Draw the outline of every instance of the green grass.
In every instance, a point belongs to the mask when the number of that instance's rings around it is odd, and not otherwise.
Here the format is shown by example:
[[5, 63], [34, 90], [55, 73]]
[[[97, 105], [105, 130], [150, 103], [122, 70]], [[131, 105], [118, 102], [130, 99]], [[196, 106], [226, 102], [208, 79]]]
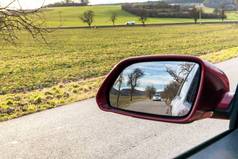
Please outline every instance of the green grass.
[[47, 45], [39, 41], [33, 41], [26, 32], [20, 33], [20, 38], [17, 42], [16, 47], [2, 42], [0, 53], [0, 94], [0, 120], [5, 120], [42, 110], [95, 96], [96, 91], [103, 78], [116, 63], [125, 58], [133, 56], [171, 54], [181, 54], [198, 56], [213, 62], [219, 62], [237, 56], [238, 52], [237, 48], [238, 44], [238, 25], [188, 25], [184, 26], [143, 27], [129, 28], [86, 29], [70, 30], [61, 30], [55, 31], [46, 36], [49, 44]]
[[[42, 12], [44, 17], [46, 18], [47, 25], [52, 27], [63, 26], [87, 26], [86, 24], [81, 21], [79, 17], [81, 16], [84, 11], [89, 10], [93, 10], [95, 13], [95, 22], [92, 24], [96, 26], [107, 25], [112, 25], [112, 22], [110, 21], [110, 17], [112, 13], [117, 13], [118, 17], [117, 21], [116, 22], [117, 25], [122, 25], [126, 23], [128, 21], [136, 21], [137, 24], [140, 24], [139, 17], [122, 10], [120, 5], [102, 5], [98, 6], [94, 6], [72, 7], [68, 7], [48, 8], [46, 9]], [[148, 19], [147, 23], [151, 24], [156, 23], [175, 23], [190, 22], [194, 22], [194, 20], [189, 18], [148, 18]], [[227, 16], [227, 20], [238, 20], [238, 15], [236, 12], [232, 11], [233, 12], [226, 12]], [[222, 21], [219, 19], [202, 19], [203, 22], [210, 21]], [[208, 12], [209, 13], [213, 12], [213, 9], [209, 8], [204, 8], [204, 12]]]
[[236, 11], [227, 11], [225, 14], [227, 15], [227, 19], [230, 20], [236, 20], [237, 22], [238, 18], [238, 12]]
[[[101, 6], [93, 6], [73, 7], [66, 7], [52, 8], [48, 8], [43, 12], [44, 16], [47, 20], [48, 27], [49, 26], [87, 26], [86, 24], [81, 21], [79, 17], [81, 16], [84, 11], [89, 10], [93, 10], [95, 13], [95, 22], [92, 24], [97, 26], [104, 25], [112, 25], [112, 22], [110, 21], [110, 17], [112, 13], [116, 13], [118, 16], [118, 18], [116, 22], [117, 25], [121, 24], [125, 24], [128, 21], [136, 21], [136, 23], [140, 23], [138, 19], [140, 18], [138, 17], [122, 10], [120, 5], [103, 5]], [[181, 18], [178, 19], [174, 18], [165, 18], [161, 19], [157, 18], [149, 18], [147, 23], [164, 23], [185, 22], [189, 22], [193, 21], [191, 19]]]
[[169, 54], [173, 53], [194, 55], [198, 56], [237, 46], [238, 44], [238, 25], [189, 25], [187, 26], [175, 26], [127, 28], [93, 29], [65, 30], [58, 30], [46, 36], [49, 44], [47, 45], [40, 42], [34, 42], [26, 33], [22, 33], [20, 38], [16, 47], [9, 45], [3, 45], [0, 51], [0, 81], [1, 85], [0, 94], [23, 92], [39, 89], [52, 86], [60, 82], [66, 83], [68, 82], [103, 76], [119, 61], [124, 58], [132, 56], [158, 54]]
[[238, 56], [238, 47], [233, 47], [235, 48], [231, 48], [227, 49], [212, 53], [204, 55], [201, 56], [201, 58], [206, 60], [212, 63], [215, 63], [230, 59], [234, 57]]
[[2, 121], [14, 118], [28, 114], [44, 110], [71, 103], [77, 101], [89, 98], [94, 97], [97, 90], [103, 78], [94, 78], [96, 79], [74, 82], [68, 83], [66, 84], [62, 83], [58, 84], [53, 87], [40, 90], [33, 91], [25, 93], [8, 94], [0, 96], [0, 121]]
[[214, 9], [215, 8], [203, 7], [202, 10], [203, 12], [208, 13], [213, 13]]

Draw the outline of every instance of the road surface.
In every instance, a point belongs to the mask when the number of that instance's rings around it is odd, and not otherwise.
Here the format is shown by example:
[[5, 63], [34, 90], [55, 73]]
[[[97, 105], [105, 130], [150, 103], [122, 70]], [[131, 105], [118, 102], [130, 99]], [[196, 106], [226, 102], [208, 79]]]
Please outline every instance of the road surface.
[[[100, 111], [97, 106], [94, 99], [91, 99], [57, 108], [26, 116], [16, 119], [0, 123], [0, 159], [38, 159], [36, 158], [50, 159], [54, 158], [61, 159], [66, 159], [70, 158], [77, 159], [129, 159], [133, 158], [142, 159], [158, 159], [171, 158], [212, 137], [227, 129], [229, 122], [224, 120], [220, 120], [208, 119], [199, 121], [186, 125], [172, 124], [150, 121], [142, 120]], [[237, 70], [238, 64], [238, 58], [217, 65], [221, 68], [231, 77], [232, 90], [233, 90], [238, 79]]]
[[169, 106], [164, 103], [166, 102], [158, 101], [154, 101], [150, 99], [146, 99], [148, 100], [137, 101], [137, 102], [130, 103], [130, 105], [126, 107], [124, 107], [124, 109], [138, 112], [142, 112], [151, 114], [164, 115], [169, 115], [168, 113], [170, 108]]

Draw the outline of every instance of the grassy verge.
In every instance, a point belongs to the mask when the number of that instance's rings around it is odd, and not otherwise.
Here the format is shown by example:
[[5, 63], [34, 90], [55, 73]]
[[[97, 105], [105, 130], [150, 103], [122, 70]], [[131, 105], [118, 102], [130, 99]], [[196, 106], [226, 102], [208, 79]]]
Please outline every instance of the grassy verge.
[[201, 56], [201, 58], [206, 60], [212, 63], [217, 63], [223, 61], [228, 60], [230, 59], [238, 56], [238, 47], [234, 47], [234, 48], [227, 49], [212, 53]]
[[28, 114], [48, 109], [78, 101], [90, 98], [95, 96], [95, 92], [96, 92], [103, 78], [102, 76], [98, 78], [83, 81], [66, 83], [67, 84], [61, 83], [50, 88], [45, 88], [45, 89], [22, 93], [10, 94], [0, 96], [0, 121], [8, 120], [14, 118]]

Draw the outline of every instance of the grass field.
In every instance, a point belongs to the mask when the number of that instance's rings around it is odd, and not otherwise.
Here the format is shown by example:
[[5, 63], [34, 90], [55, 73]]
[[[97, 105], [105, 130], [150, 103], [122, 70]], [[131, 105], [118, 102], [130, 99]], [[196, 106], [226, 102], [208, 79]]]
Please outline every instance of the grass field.
[[[116, 22], [117, 25], [122, 25], [126, 23], [128, 21], [136, 21], [137, 24], [140, 24], [139, 19], [138, 17], [122, 10], [120, 5], [103, 5], [99, 6], [94, 6], [74, 7], [70, 7], [48, 8], [43, 11], [44, 16], [47, 20], [47, 25], [52, 27], [63, 26], [86, 26], [86, 24], [82, 22], [79, 18], [79, 17], [84, 11], [89, 10], [93, 10], [95, 13], [95, 22], [92, 24], [96, 26], [105, 25], [112, 25], [112, 23], [110, 19], [111, 14], [115, 12], [118, 16], [118, 20]], [[175, 23], [190, 22], [194, 22], [193, 19], [181, 18], [148, 18], [147, 24], [148, 23], [152, 24], [155, 23]], [[227, 20], [238, 20], [238, 14], [235, 12], [227, 12]], [[210, 21], [222, 21], [219, 19], [202, 19], [203, 22]], [[212, 12], [213, 9], [209, 8], [205, 8], [204, 11], [207, 12]]]
[[[103, 6], [94, 6], [74, 7], [69, 7], [49, 8], [45, 10], [44, 14], [46, 19], [49, 26], [86, 26], [86, 24], [81, 21], [79, 17], [81, 16], [84, 11], [89, 10], [93, 10], [95, 13], [95, 22], [92, 24], [97, 26], [104, 25], [112, 25], [112, 22], [110, 21], [110, 17], [112, 13], [116, 13], [118, 16], [118, 20], [117, 18], [116, 24], [124, 24], [128, 21], [135, 21], [139, 23], [138, 19], [140, 19], [138, 17], [122, 10], [121, 9], [120, 5], [109, 5]], [[192, 20], [190, 19], [186, 19], [166, 18], [161, 19], [155, 18], [149, 18], [147, 23], [161, 23], [182, 22], [188, 22]]]
[[222, 61], [234, 57], [238, 55], [238, 25], [197, 25], [175, 26], [152, 27], [120, 28], [94, 29], [58, 30], [46, 35], [49, 44], [47, 45], [39, 41], [34, 41], [25, 33], [20, 33], [20, 38], [17, 42], [16, 46], [2, 44], [0, 52], [0, 94], [0, 120], [5, 120], [33, 112], [84, 99], [94, 96], [103, 78], [115, 64], [126, 57], [144, 55], [175, 54], [180, 54], [200, 56], [213, 62]]
[[175, 26], [153, 27], [125, 28], [97, 29], [60, 30], [58, 30], [46, 35], [49, 44], [47, 45], [40, 42], [34, 42], [24, 32], [21, 36], [16, 47], [8, 45], [2, 47], [0, 51], [0, 72], [1, 94], [20, 92], [43, 88], [52, 86], [60, 82], [76, 81], [105, 75], [117, 62], [124, 58], [131, 56], [157, 54], [168, 54], [170, 53], [196, 55], [197, 56], [214, 52], [224, 49], [237, 46], [238, 42], [238, 25], [191, 25], [187, 26]]

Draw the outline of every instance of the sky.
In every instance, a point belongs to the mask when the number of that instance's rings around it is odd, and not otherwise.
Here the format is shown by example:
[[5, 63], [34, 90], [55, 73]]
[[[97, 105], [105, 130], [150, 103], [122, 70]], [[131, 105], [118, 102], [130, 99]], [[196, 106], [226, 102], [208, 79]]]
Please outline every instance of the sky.
[[[63, 0], [45, 0], [45, 3], [44, 0], [18, 0], [20, 3], [23, 9], [33, 9], [41, 7], [44, 2], [45, 6], [47, 4], [49, 4], [57, 2], [61, 2]], [[116, 3], [133, 2], [144, 2], [149, 0], [89, 0], [90, 4], [105, 4]], [[0, 5], [2, 6], [0, 7], [5, 6], [11, 2], [13, 1], [11, 0], [1, 0]], [[17, 0], [15, 0], [17, 1], [10, 6], [13, 8], [17, 8], [18, 5], [19, 7]], [[152, 0], [150, 1], [154, 1], [156, 0]], [[75, 0], [76, 3], [77, 0]]]

